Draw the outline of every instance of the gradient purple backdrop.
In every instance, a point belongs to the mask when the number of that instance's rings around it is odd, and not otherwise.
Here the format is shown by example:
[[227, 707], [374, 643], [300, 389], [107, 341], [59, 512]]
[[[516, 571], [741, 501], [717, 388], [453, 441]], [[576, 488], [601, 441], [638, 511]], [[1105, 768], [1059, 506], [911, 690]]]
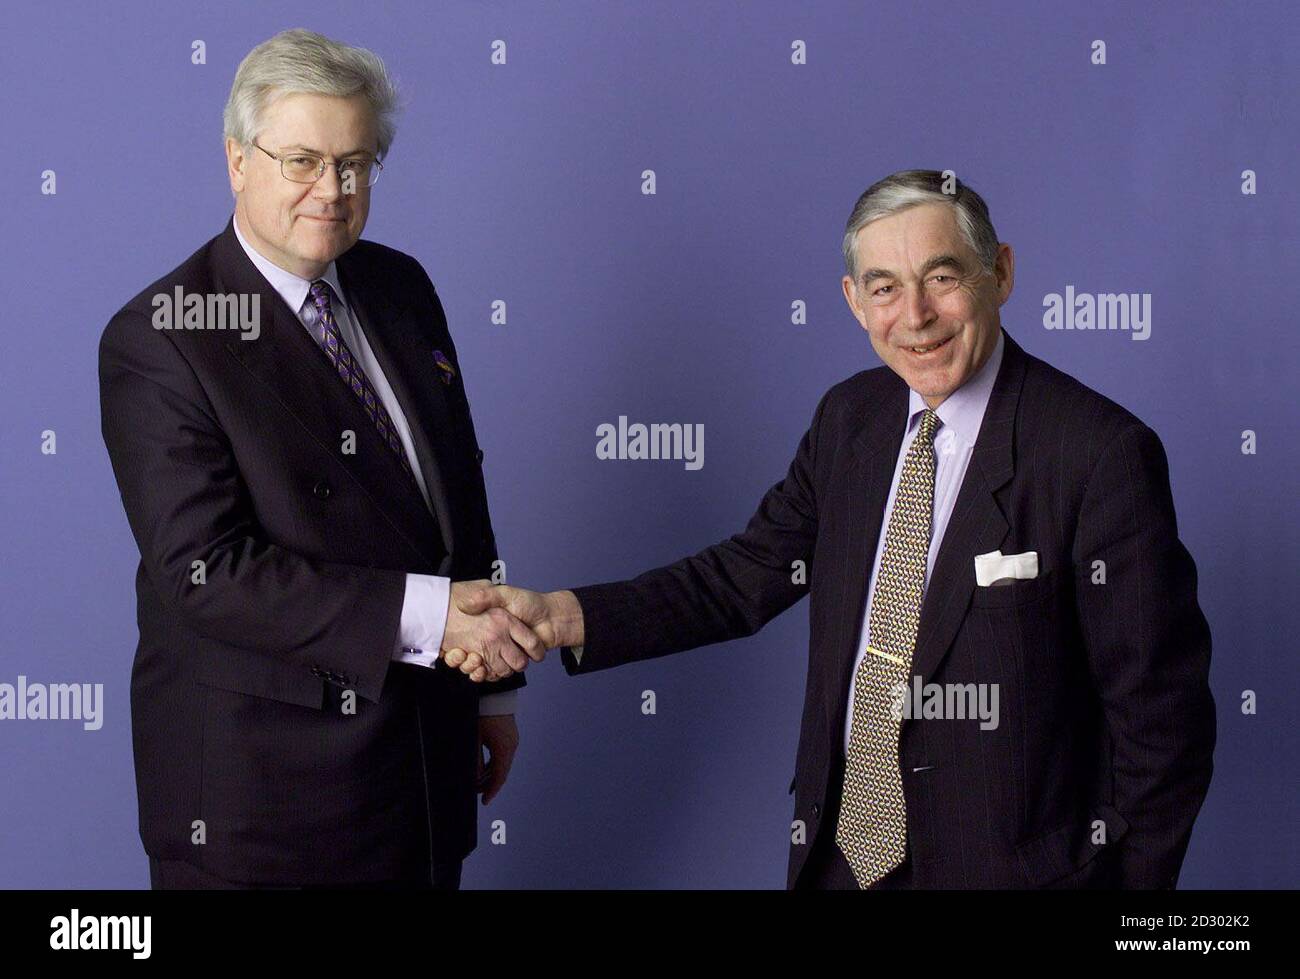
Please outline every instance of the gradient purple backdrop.
[[[4, 561], [0, 681], [103, 682], [107, 720], [95, 733], [74, 722], [0, 722], [0, 887], [145, 887], [149, 877], [137, 830], [128, 697], [135, 640], [133, 573], [138, 559], [100, 436], [95, 355], [101, 329], [123, 302], [221, 230], [232, 208], [221, 145], [221, 111], [239, 59], [273, 32], [301, 25], [377, 51], [395, 75], [408, 103], [364, 235], [417, 256], [440, 291], [459, 353], [482, 446], [493, 521], [511, 582], [549, 589], [627, 576], [695, 551], [742, 528], [765, 490], [783, 475], [820, 396], [833, 382], [879, 362], [841, 299], [839, 241], [853, 201], [873, 180], [902, 167], [952, 168], [988, 200], [997, 231], [1017, 252], [1017, 283], [1002, 322], [1021, 345], [1129, 408], [1160, 433], [1168, 453], [1181, 534], [1200, 568], [1200, 600], [1211, 625], [1219, 734], [1215, 775], [1182, 872], [1181, 887], [1296, 887], [1296, 408], [1297, 133], [1300, 129], [1295, 4], [1093, 3], [1083, 12], [1033, 2], [974, 5], [899, 3], [323, 3], [24, 5], [8, 12], [1, 97], [6, 174], [0, 422], [7, 502], [0, 517]], [[522, 744], [507, 788], [481, 815], [480, 846], [466, 864], [465, 887], [784, 887], [792, 775], [806, 667], [807, 611], [803, 602], [753, 638], [585, 678], [567, 678], [555, 655], [531, 670], [519, 713]], [[1046, 332], [1041, 299], [1070, 285], [1083, 292], [1152, 292], [1153, 334]], [[618, 419], [705, 424], [705, 466], [595, 459], [596, 426]], [[491, 819], [507, 820], [509, 845], [488, 845]], [[492, 300], [508, 301], [509, 325], [489, 323]], [[789, 324], [792, 300], [807, 300], [808, 325]], [[1242, 170], [1258, 172], [1258, 196], [1240, 194]], [[1090, 65], [1090, 43], [1106, 40], [1109, 64]], [[490, 43], [507, 41], [508, 65], [489, 64]], [[657, 171], [658, 195], [640, 195], [644, 168]], [[58, 195], [39, 193], [44, 169], [58, 172]], [[57, 456], [38, 451], [44, 429], [58, 432]], [[1242, 430], [1258, 432], [1258, 455], [1240, 453]], [[794, 39], [808, 43], [808, 65], [789, 63]], [[1240, 713], [1244, 689], [1259, 693], [1258, 715]], [[656, 691], [658, 715], [640, 714], [642, 690]], [[207, 65], [190, 64], [192, 40], [206, 41]]]

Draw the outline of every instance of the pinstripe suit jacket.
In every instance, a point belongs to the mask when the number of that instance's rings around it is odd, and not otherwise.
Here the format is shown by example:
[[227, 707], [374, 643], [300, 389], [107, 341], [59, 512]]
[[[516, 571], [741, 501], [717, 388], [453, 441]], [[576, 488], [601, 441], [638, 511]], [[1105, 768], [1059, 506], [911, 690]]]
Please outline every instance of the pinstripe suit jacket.
[[[1210, 782], [1216, 723], [1209, 684], [1210, 632], [1196, 599], [1196, 570], [1177, 534], [1166, 456], [1158, 436], [1130, 412], [1020, 348], [1007, 334], [1003, 362], [923, 602], [912, 672], [926, 683], [998, 683], [1001, 721], [992, 731], [971, 720], [904, 719], [900, 737], [900, 761], [915, 886], [925, 888], [1174, 887], [1193, 824]], [[785, 478], [766, 494], [744, 532], [674, 564], [626, 580], [575, 589], [586, 623], [582, 657], [562, 651], [568, 673], [585, 673], [752, 634], [807, 593], [811, 599], [808, 672], [794, 782], [795, 817], [807, 826], [806, 842], [791, 843], [787, 884], [794, 888], [821, 826], [832, 762], [842, 743], [851, 673], [872, 559], [904, 430], [909, 391], [899, 375], [882, 366], [836, 384], [822, 399]], [[976, 586], [975, 554], [1038, 552], [1039, 576], [996, 587]], [[792, 582], [792, 562], [807, 561], [808, 583]], [[1105, 584], [1095, 583], [1097, 562], [1104, 562]]]

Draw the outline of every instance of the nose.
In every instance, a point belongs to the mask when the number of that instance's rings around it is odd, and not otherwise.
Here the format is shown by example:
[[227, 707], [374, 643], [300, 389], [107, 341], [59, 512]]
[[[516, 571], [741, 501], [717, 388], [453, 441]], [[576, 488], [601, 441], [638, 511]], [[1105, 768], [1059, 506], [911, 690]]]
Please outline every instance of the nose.
[[321, 202], [332, 203], [342, 199], [342, 183], [336, 167], [328, 165], [323, 173], [313, 185], [313, 196]]
[[919, 333], [936, 318], [930, 296], [923, 285], [918, 284], [904, 290], [904, 305], [902, 316], [904, 323], [912, 333]]

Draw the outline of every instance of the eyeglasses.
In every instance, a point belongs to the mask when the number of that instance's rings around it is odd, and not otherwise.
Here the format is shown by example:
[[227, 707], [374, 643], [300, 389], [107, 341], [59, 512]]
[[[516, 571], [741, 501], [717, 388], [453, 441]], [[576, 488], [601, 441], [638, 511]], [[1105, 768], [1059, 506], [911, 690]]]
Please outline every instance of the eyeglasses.
[[376, 159], [362, 158], [329, 163], [322, 158], [313, 154], [302, 153], [280, 156], [262, 147], [254, 141], [253, 145], [280, 163], [282, 175], [291, 182], [309, 184], [316, 182], [324, 173], [327, 166], [334, 166], [338, 171], [341, 182], [345, 180], [344, 174], [351, 174], [356, 187], [372, 187], [378, 180], [384, 165]]

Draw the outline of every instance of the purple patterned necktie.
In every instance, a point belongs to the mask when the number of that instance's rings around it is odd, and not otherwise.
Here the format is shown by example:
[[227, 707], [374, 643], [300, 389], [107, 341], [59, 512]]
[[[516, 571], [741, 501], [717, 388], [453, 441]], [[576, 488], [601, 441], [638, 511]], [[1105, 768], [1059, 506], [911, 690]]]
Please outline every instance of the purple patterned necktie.
[[342, 338], [331, 308], [331, 288], [325, 280], [316, 280], [311, 283], [310, 294], [318, 314], [313, 331], [313, 336], [342, 381], [350, 389], [374, 424], [384, 442], [389, 446], [405, 472], [415, 480], [407, 455], [391, 419], [372, 384]]

